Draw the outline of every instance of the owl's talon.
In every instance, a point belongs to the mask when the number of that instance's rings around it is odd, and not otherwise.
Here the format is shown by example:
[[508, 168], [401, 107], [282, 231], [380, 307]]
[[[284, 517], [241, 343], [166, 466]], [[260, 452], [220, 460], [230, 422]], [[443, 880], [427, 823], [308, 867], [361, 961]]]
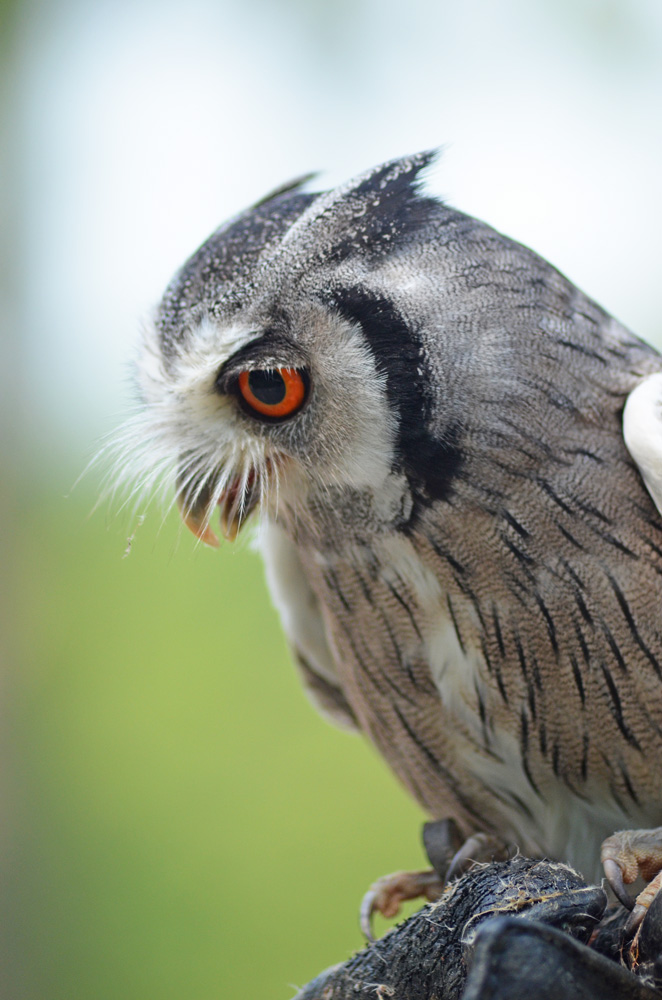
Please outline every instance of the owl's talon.
[[376, 940], [373, 932], [372, 923], [372, 919], [373, 913], [379, 909], [377, 901], [378, 897], [378, 893], [372, 886], [365, 894], [362, 900], [359, 913], [359, 922], [361, 931], [366, 940], [371, 944]]
[[455, 854], [452, 859], [448, 868], [445, 881], [447, 882], [463, 874], [476, 862], [481, 863], [496, 861], [507, 860], [511, 855], [510, 849], [504, 841], [492, 835], [483, 833], [478, 833], [469, 837]]
[[[622, 904], [632, 911], [624, 927], [628, 934], [634, 933], [641, 923], [653, 899], [662, 888], [662, 827], [646, 830], [630, 830], [618, 831], [604, 841], [601, 848], [601, 859], [606, 878], [614, 893]], [[648, 883], [633, 901], [625, 888], [625, 884], [632, 884], [639, 876]]]
[[397, 915], [403, 902], [409, 900], [423, 897], [430, 901], [436, 901], [443, 891], [444, 883], [435, 870], [424, 870], [413, 872], [397, 872], [384, 876], [376, 881], [364, 895], [360, 909], [360, 923], [361, 931], [369, 942], [375, 941], [372, 926], [372, 917], [376, 911], [386, 918], [391, 918]]
[[648, 911], [647, 906], [642, 905], [633, 901], [633, 908], [624, 926], [623, 932], [626, 939], [634, 935], [642, 922]]
[[615, 860], [608, 858], [603, 861], [603, 869], [608, 883], [620, 903], [627, 909], [632, 911], [635, 907], [635, 900], [627, 891], [625, 887], [622, 870]]
[[662, 890], [662, 870], [645, 887], [638, 895], [631, 913], [625, 925], [624, 932], [628, 935], [634, 934], [638, 929], [644, 919], [653, 900]]

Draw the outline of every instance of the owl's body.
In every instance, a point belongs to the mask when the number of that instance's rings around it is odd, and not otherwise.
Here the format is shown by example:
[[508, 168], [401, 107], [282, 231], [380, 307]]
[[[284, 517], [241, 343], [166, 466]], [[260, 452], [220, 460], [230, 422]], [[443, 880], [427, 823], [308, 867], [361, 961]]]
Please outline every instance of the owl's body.
[[[662, 371], [662, 359], [531, 251], [416, 190], [416, 175], [429, 159], [425, 155], [381, 167], [338, 190], [317, 196], [286, 189], [219, 230], [188, 262], [169, 288], [147, 338], [139, 373], [146, 407], [139, 448], [157, 465], [172, 459], [186, 516], [204, 537], [215, 504], [234, 528], [259, 505], [260, 542], [274, 599], [309, 693], [326, 713], [365, 732], [421, 805], [435, 818], [454, 816], [464, 833], [493, 831], [527, 852], [543, 853], [596, 875], [600, 840], [622, 826], [662, 824], [662, 519], [623, 440], [622, 417], [626, 397], [652, 373]], [[242, 372], [268, 372], [301, 372], [305, 395], [290, 415], [252, 411], [238, 387]]]

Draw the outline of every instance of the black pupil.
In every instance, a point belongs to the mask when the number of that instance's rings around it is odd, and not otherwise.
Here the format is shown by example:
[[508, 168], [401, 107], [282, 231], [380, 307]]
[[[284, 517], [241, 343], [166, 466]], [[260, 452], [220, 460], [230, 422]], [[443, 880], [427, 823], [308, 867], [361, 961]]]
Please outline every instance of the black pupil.
[[278, 371], [258, 370], [254, 370], [249, 373], [248, 384], [251, 391], [258, 400], [266, 405], [276, 405], [282, 402], [286, 394], [286, 386], [284, 380]]

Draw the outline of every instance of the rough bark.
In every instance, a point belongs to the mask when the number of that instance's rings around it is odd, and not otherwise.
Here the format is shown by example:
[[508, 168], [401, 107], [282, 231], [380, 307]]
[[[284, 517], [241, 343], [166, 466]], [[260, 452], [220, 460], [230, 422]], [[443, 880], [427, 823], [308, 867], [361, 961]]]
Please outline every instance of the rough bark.
[[608, 900], [601, 886], [588, 886], [578, 874], [561, 864], [520, 858], [476, 867], [448, 887], [439, 901], [427, 906], [348, 961], [327, 970], [302, 989], [294, 1000], [439, 1000], [512, 1000], [532, 996], [540, 1000], [653, 1000], [662, 996], [654, 987], [662, 949], [662, 905], [643, 922], [647, 933], [635, 974], [620, 963], [622, 929], [626, 912], [608, 916], [601, 927]]

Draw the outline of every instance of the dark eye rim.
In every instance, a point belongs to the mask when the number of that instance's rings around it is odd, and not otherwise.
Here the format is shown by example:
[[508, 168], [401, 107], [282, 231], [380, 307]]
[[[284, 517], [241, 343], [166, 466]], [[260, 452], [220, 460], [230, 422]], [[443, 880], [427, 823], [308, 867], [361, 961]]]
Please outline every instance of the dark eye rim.
[[[306, 407], [310, 398], [311, 380], [308, 370], [302, 366], [293, 364], [280, 363], [278, 364], [249, 366], [234, 374], [228, 383], [226, 391], [235, 398], [240, 409], [254, 421], [267, 424], [279, 424], [288, 422], [299, 416]], [[244, 397], [239, 386], [239, 378], [243, 371], [275, 371], [286, 368], [297, 372], [301, 377], [304, 387], [304, 397], [302, 403], [292, 412], [288, 414], [275, 416], [262, 413], [254, 409]]]

